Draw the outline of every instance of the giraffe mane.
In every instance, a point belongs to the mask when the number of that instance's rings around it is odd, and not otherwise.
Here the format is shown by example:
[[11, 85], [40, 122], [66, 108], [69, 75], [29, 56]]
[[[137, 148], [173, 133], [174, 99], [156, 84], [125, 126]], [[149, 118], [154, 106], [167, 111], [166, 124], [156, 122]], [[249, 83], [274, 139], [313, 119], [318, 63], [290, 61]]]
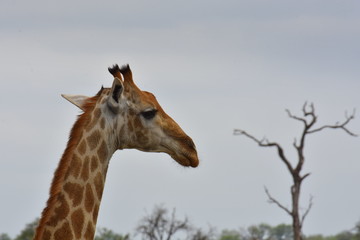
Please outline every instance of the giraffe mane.
[[83, 127], [81, 126], [86, 126], [89, 122], [91, 118], [91, 113], [94, 108], [97, 101], [103, 89], [103, 87], [96, 96], [90, 98], [85, 102], [83, 108], [85, 112], [79, 115], [74, 125], [71, 130], [67, 146], [55, 171], [54, 175], [50, 189], [50, 195], [45, 208], [42, 213], [38, 226], [36, 230], [36, 234], [37, 238], [33, 240], [38, 240], [42, 239], [45, 224], [50, 220], [51, 215], [55, 209], [55, 204], [61, 190], [61, 184], [65, 177], [71, 161], [74, 151], [78, 144], [81, 137]]

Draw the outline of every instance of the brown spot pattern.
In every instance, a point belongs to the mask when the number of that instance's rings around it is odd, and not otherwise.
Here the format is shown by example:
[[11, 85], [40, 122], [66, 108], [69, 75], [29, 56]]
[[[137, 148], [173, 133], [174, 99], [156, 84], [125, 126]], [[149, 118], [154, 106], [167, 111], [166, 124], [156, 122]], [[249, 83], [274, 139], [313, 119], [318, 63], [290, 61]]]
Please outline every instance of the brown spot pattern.
[[70, 227], [69, 223], [65, 222], [62, 226], [62, 227], [55, 231], [54, 235], [54, 239], [57, 240], [73, 239], [73, 235], [71, 230]]
[[101, 199], [104, 187], [104, 182], [102, 174], [99, 172], [96, 176], [94, 180], [94, 184], [97, 195], [99, 200]]
[[121, 136], [123, 136], [125, 131], [124, 126], [121, 126], [119, 134], [119, 136], [123, 137]]
[[83, 226], [84, 224], [84, 215], [82, 209], [77, 209], [79, 210], [74, 211], [72, 215], [71, 216], [71, 220], [72, 228], [74, 232], [76, 238], [81, 238]]
[[134, 125], [135, 129], [138, 129], [143, 127], [142, 123], [141, 122], [139, 117], [138, 117], [134, 119]]
[[83, 164], [83, 166], [81, 172], [81, 179], [85, 181], [89, 179], [89, 157], [87, 156], [84, 161]]
[[106, 144], [105, 141], [102, 141], [101, 145], [98, 150], [97, 153], [99, 160], [103, 163], [105, 162], [108, 156], [108, 149]]
[[69, 168], [69, 170], [68, 174], [74, 176], [76, 178], [78, 177], [81, 169], [82, 161], [78, 155], [76, 154], [74, 154], [71, 161]]
[[128, 121], [127, 123], [129, 131], [131, 131], [132, 133], [133, 129], [134, 129], [131, 121]]
[[82, 201], [83, 197], [84, 187], [79, 184], [75, 183], [71, 183], [69, 182], [64, 185], [64, 190], [72, 201], [72, 206], [75, 207], [79, 205]]
[[97, 203], [94, 208], [93, 215], [93, 221], [96, 225], [99, 210], [99, 206]]
[[101, 108], [98, 108], [94, 110], [93, 115], [94, 119], [96, 119], [96, 120], [100, 118], [101, 116]]
[[113, 128], [116, 129], [118, 128], [118, 121], [115, 121]]
[[87, 136], [87, 142], [91, 150], [95, 149], [99, 143], [100, 139], [100, 132], [99, 130], [95, 130], [88, 138]]
[[92, 188], [90, 184], [87, 184], [86, 188], [85, 197], [85, 207], [86, 211], [91, 212], [93, 209], [95, 201], [94, 202], [95, 198], [94, 200], [94, 194]]
[[101, 101], [101, 104], [104, 104], [107, 100], [108, 99], [104, 97]]
[[85, 140], [82, 140], [79, 145], [78, 149], [79, 153], [83, 155], [86, 151], [86, 146], [87, 148]]
[[94, 156], [92, 156], [91, 161], [91, 172], [94, 172], [98, 167], [98, 159]]
[[94, 235], [95, 231], [93, 224], [89, 221], [88, 223], [84, 237], [85, 240], [93, 240]]
[[86, 122], [86, 126], [85, 130], [87, 131], [91, 131], [96, 124], [98, 122], [91, 116], [89, 116], [89, 119], [87, 123]]
[[47, 230], [45, 230], [42, 237], [43, 240], [50, 240], [51, 238], [51, 232]]
[[99, 122], [99, 118], [101, 117], [101, 110], [102, 109], [99, 108], [95, 109], [91, 118], [91, 120], [89, 124], [87, 125], [86, 130], [87, 131], [89, 131], [93, 129], [95, 125]]
[[70, 210], [68, 205], [63, 194], [59, 194], [58, 199], [57, 207], [54, 210], [54, 214], [50, 219], [48, 225], [56, 227], [59, 222], [60, 221], [66, 218], [69, 213]]
[[141, 130], [137, 131], [135, 133], [137, 139], [139, 143], [139, 144], [143, 145], [147, 144], [149, 140], [148, 136], [144, 134]]
[[105, 127], [105, 120], [103, 117], [100, 122], [100, 125], [103, 130]]

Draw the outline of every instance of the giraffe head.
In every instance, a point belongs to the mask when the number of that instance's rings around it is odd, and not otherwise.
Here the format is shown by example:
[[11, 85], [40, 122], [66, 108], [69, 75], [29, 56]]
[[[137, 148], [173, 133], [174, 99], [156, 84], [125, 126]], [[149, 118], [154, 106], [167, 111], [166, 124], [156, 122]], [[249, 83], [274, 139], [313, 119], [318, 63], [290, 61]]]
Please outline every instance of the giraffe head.
[[133, 81], [131, 69], [128, 65], [119, 68], [117, 64], [108, 70], [115, 77], [111, 88], [102, 88], [96, 97], [91, 98], [79, 95], [62, 95], [68, 100], [86, 112], [89, 101], [95, 101], [95, 107], [92, 109], [99, 109], [97, 114], [93, 114], [109, 137], [113, 149], [136, 149], [147, 152], [163, 152], [168, 154], [181, 165], [186, 166], [197, 167], [199, 162], [195, 145], [192, 140], [171, 117], [166, 114], [152, 93], [140, 90]]

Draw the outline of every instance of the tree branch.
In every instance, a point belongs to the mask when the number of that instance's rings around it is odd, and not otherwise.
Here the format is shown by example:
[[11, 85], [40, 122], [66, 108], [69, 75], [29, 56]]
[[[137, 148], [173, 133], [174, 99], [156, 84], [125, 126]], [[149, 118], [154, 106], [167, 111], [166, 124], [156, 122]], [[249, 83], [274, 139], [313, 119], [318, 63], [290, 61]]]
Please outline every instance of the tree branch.
[[278, 151], [278, 154], [280, 158], [284, 163], [287, 167], [290, 173], [293, 175], [294, 171], [293, 167], [292, 166], [286, 157], [284, 153], [283, 149], [278, 143], [274, 142], [269, 142], [268, 139], [264, 138], [260, 140], [249, 134], [245, 131], [238, 129], [234, 129], [234, 135], [243, 135], [251, 139], [257, 143], [258, 143], [259, 146], [264, 147], [276, 147]]
[[[305, 102], [302, 109], [303, 114], [305, 118], [298, 117], [294, 115], [289, 111], [291, 110], [286, 109], [285, 111], [287, 112], [289, 117], [296, 120], [300, 121], [304, 124], [305, 128], [309, 128], [316, 122], [317, 118], [317, 117], [315, 114], [315, 109], [313, 104], [311, 103], [309, 107], [307, 102]], [[311, 118], [309, 123], [306, 119], [307, 116], [310, 116]], [[310, 110], [307, 110], [307, 108], [310, 108]]]
[[167, 236], [166, 240], [170, 240], [176, 232], [183, 230], [185, 230], [183, 231], [189, 230], [189, 226], [188, 219], [189, 218], [185, 217], [184, 221], [177, 220], [175, 216], [176, 210], [174, 207], [172, 214], [169, 227], [167, 231]]
[[307, 124], [306, 120], [302, 118], [298, 117], [294, 115], [291, 114], [293, 113], [289, 112], [291, 111], [287, 109], [285, 110], [290, 118], [303, 122], [305, 126]]
[[305, 175], [301, 177], [301, 181], [302, 181], [312, 173], [306, 173]]
[[348, 129], [347, 130], [346, 126], [349, 122], [355, 118], [355, 109], [354, 109], [352, 114], [349, 117], [347, 113], [345, 113], [345, 120], [343, 123], [339, 124], [338, 122], [333, 125], [325, 125], [321, 127], [317, 128], [307, 132], [309, 134], [317, 132], [327, 128], [336, 129], [341, 129], [343, 130], [351, 136], [357, 137], [358, 135], [352, 132]]
[[313, 197], [314, 196], [310, 195], [309, 203], [307, 208], [301, 219], [301, 222], [300, 223], [302, 227], [304, 221], [306, 217], [310, 211], [313, 205]]
[[274, 203], [279, 207], [285, 211], [291, 216], [292, 216], [292, 212], [287, 208], [281, 204], [281, 203], [271, 196], [267, 188], [266, 187], [265, 185], [264, 188], [265, 192], [269, 199], [269, 201], [268, 199], [269, 203]]

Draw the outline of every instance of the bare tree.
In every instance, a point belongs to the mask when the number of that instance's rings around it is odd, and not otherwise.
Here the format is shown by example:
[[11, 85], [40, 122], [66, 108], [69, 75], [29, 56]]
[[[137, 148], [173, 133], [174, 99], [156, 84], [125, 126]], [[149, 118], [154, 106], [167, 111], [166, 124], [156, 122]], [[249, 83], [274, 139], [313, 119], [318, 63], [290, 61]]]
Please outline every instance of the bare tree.
[[354, 119], [355, 111], [350, 115], [345, 114], [345, 120], [340, 123], [338, 122], [333, 125], [324, 125], [319, 127], [315, 127], [315, 123], [317, 122], [314, 105], [305, 103], [302, 109], [303, 117], [294, 116], [288, 109], [286, 111], [289, 117], [295, 120], [300, 121], [303, 125], [303, 129], [299, 140], [295, 139], [293, 145], [297, 153], [297, 160], [295, 166], [293, 166], [285, 154], [282, 146], [276, 142], [270, 142], [267, 138], [259, 139], [244, 131], [239, 129], [234, 129], [234, 135], [244, 135], [257, 143], [261, 147], [276, 147], [278, 155], [280, 159], [286, 166], [292, 177], [293, 183], [291, 187], [292, 207], [290, 209], [271, 196], [267, 188], [264, 188], [270, 203], [274, 203], [292, 217], [293, 225], [294, 240], [302, 240], [302, 228], [304, 221], [310, 210], [313, 204], [312, 197], [310, 197], [309, 203], [304, 213], [299, 213], [299, 201], [302, 181], [310, 175], [310, 173], [301, 174], [301, 171], [305, 161], [304, 150], [306, 137], [311, 134], [319, 132], [326, 129], [337, 129], [342, 130], [351, 136], [358, 136], [346, 128], [349, 122]]
[[203, 230], [198, 228], [194, 228], [189, 235], [187, 239], [190, 240], [212, 240], [216, 239], [216, 231], [214, 227], [209, 226], [209, 227], [208, 231], [204, 232]]
[[140, 234], [144, 240], [171, 240], [175, 234], [182, 232], [185, 234], [191, 229], [188, 219], [185, 216], [184, 220], [180, 220], [176, 219], [175, 214], [175, 208], [172, 212], [170, 217], [168, 214], [168, 210], [161, 206], [156, 206], [151, 214], [144, 217], [140, 222], [136, 230], [137, 234]]

